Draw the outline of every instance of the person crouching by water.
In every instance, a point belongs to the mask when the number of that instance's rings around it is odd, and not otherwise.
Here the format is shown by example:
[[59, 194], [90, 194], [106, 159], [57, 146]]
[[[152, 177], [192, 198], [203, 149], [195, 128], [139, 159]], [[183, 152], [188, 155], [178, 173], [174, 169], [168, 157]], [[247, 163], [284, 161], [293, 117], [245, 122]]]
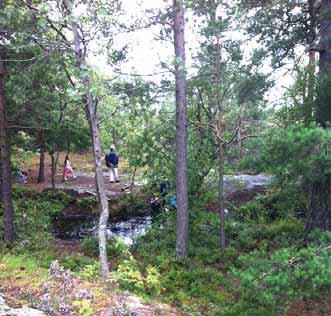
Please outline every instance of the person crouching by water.
[[76, 177], [74, 173], [73, 169], [70, 162], [69, 155], [66, 155], [64, 162], [64, 181], [67, 181], [71, 175], [72, 179], [75, 179]]
[[119, 158], [114, 146], [113, 144], [110, 148], [109, 154], [108, 152], [105, 157], [106, 164], [109, 169], [109, 178], [111, 183], [114, 183], [115, 181], [118, 183], [120, 182], [118, 174], [118, 164]]

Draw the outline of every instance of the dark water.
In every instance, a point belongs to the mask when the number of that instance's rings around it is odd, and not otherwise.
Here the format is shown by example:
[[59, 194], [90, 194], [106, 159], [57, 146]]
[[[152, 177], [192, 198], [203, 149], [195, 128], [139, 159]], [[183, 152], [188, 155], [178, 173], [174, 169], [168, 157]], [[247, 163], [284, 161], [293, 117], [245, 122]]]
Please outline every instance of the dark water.
[[[132, 217], [129, 219], [115, 223], [108, 224], [107, 229], [107, 237], [109, 238], [118, 237], [123, 240], [125, 244], [129, 245], [133, 244], [134, 240], [139, 237], [144, 235], [150, 226], [152, 222], [152, 217], [149, 215], [142, 217]], [[97, 225], [95, 225], [92, 232], [94, 236], [97, 234]]]
[[[145, 235], [147, 228], [151, 226], [152, 220], [152, 215], [145, 215], [147, 216], [132, 217], [128, 219], [119, 221], [113, 223], [109, 222], [107, 228], [107, 237], [110, 239], [114, 237], [118, 237], [123, 240], [125, 244], [129, 245], [133, 244], [134, 240], [139, 237]], [[83, 220], [78, 218], [76, 219], [65, 220], [66, 224], [61, 226], [54, 229], [54, 233], [55, 237], [62, 239], [82, 239], [88, 237], [93, 237], [97, 236], [98, 220], [89, 218]]]

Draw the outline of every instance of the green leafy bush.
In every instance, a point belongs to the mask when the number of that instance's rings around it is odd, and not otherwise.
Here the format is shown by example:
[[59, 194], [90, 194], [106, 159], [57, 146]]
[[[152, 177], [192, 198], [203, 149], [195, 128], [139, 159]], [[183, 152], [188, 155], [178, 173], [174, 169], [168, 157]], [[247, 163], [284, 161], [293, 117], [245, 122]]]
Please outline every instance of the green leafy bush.
[[93, 311], [91, 307], [91, 300], [83, 299], [81, 300], [76, 300], [72, 302], [72, 304], [78, 315], [79, 316], [93, 316]]
[[222, 289], [226, 281], [222, 271], [216, 267], [224, 267], [224, 261], [219, 246], [219, 219], [217, 214], [199, 211], [193, 211], [190, 219], [191, 229], [190, 258], [186, 260], [177, 260], [175, 253], [175, 243], [176, 237], [175, 230], [176, 226], [175, 224], [176, 216], [175, 212], [166, 212], [159, 215], [158, 218], [146, 235], [140, 238], [132, 250], [139, 260], [138, 266], [139, 270], [144, 277], [145, 291], [150, 292], [149, 287], [146, 283], [148, 276], [147, 271], [148, 267], [155, 267], [160, 275], [159, 281], [160, 283], [160, 290], [157, 285], [158, 292], [152, 291], [153, 295], [157, 295], [165, 301], [178, 306], [182, 306], [191, 311], [197, 310], [202, 306], [214, 309], [218, 305], [224, 303], [225, 297]]
[[70, 195], [65, 192], [61, 190], [48, 190], [41, 193], [41, 197], [45, 200], [55, 202], [61, 203], [63, 205], [67, 205], [72, 199]]
[[160, 295], [161, 291], [161, 280], [160, 282], [161, 276], [157, 268], [152, 266], [147, 266], [146, 271], [146, 276], [144, 279], [145, 283], [145, 287], [148, 293], [152, 294], [153, 295]]
[[[107, 251], [107, 255], [111, 257], [126, 257], [129, 253], [127, 245], [119, 238], [115, 237], [108, 241], [106, 247]], [[83, 239], [81, 243], [81, 248], [85, 255], [89, 256], [96, 257], [99, 255], [99, 246], [98, 239], [94, 237], [89, 237], [84, 239]]]
[[94, 262], [85, 266], [78, 272], [78, 276], [83, 279], [90, 281], [96, 280], [100, 275], [100, 267], [99, 262], [95, 261]]
[[116, 271], [112, 272], [110, 278], [115, 281], [119, 283], [122, 288], [129, 290], [142, 294], [144, 291], [144, 280], [143, 276], [139, 270], [136, 260], [132, 257], [129, 259], [124, 261], [118, 266]]
[[82, 256], [76, 255], [69, 255], [71, 256], [66, 256], [62, 258], [60, 262], [63, 267], [68, 270], [75, 272], [81, 271], [83, 269], [87, 266], [90, 266], [94, 264], [95, 262], [93, 259]]

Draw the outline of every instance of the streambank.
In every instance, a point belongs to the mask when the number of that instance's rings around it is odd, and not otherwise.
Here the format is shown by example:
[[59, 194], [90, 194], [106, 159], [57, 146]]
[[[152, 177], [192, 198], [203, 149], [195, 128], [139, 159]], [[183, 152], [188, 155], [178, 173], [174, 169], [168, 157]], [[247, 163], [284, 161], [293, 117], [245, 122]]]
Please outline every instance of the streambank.
[[[144, 234], [146, 230], [151, 224], [152, 218], [158, 212], [150, 204], [150, 196], [141, 194], [137, 195], [126, 194], [122, 194], [108, 200], [110, 213], [107, 230], [108, 239], [117, 236], [124, 240], [127, 244], [131, 244], [134, 239]], [[52, 232], [55, 237], [61, 239], [80, 239], [97, 235], [97, 230], [99, 215], [97, 207], [96, 197], [92, 194], [87, 192], [82, 193], [78, 193], [70, 188], [70, 191], [64, 191], [72, 197], [68, 205], [58, 214], [53, 217], [52, 224]]]
[[[151, 199], [151, 195], [145, 195], [141, 193], [134, 195], [122, 192], [116, 195], [108, 196], [110, 215], [107, 227], [107, 232], [108, 238], [119, 237], [127, 244], [132, 244], [136, 238], [143, 235], [151, 224], [154, 216], [160, 209], [152, 208], [150, 203]], [[87, 191], [80, 188], [76, 189], [72, 188], [57, 189], [71, 196], [70, 202], [60, 213], [55, 215], [53, 219], [53, 235], [57, 238], [70, 240], [77, 239], [81, 239], [92, 236], [96, 236], [99, 216], [98, 214], [96, 197], [94, 192]], [[266, 187], [271, 181], [272, 177], [263, 175], [235, 175], [225, 177], [225, 190], [227, 205], [241, 205], [253, 199], [256, 194], [264, 193]], [[217, 210], [217, 205], [210, 204], [206, 209], [213, 210]]]

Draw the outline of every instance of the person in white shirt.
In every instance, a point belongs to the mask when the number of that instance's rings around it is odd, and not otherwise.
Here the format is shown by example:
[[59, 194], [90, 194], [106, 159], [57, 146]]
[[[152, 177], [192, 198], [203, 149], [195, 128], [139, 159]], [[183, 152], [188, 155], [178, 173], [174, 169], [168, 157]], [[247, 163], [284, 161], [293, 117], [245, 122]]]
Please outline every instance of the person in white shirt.
[[68, 154], [65, 158], [64, 165], [64, 180], [67, 181], [69, 176], [71, 176], [74, 180], [76, 177], [73, 170], [73, 169], [70, 162], [69, 156]]

